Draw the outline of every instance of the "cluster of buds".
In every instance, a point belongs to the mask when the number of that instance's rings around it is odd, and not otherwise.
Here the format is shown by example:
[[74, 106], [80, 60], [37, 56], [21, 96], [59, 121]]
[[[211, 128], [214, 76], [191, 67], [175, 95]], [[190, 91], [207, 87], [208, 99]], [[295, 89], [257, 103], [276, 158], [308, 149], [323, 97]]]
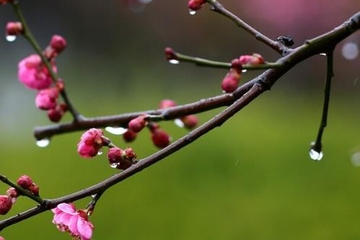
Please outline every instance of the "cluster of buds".
[[[150, 131], [151, 135], [151, 139], [154, 145], [160, 149], [165, 147], [169, 145], [171, 141], [169, 134], [165, 130], [161, 129], [159, 124], [151, 120], [155, 117], [155, 118], [158, 116], [151, 116], [146, 114], [142, 114], [128, 122], [128, 131], [124, 133], [123, 138], [126, 142], [130, 142], [134, 140], [139, 132], [143, 130], [146, 126]], [[193, 129], [198, 124], [198, 120], [196, 116], [192, 115], [188, 115], [175, 120], [178, 126], [184, 127], [188, 129]], [[159, 105], [159, 109], [165, 109], [174, 107], [177, 105], [173, 100], [167, 99], [161, 101]]]
[[[0, 215], [4, 215], [8, 213], [12, 207], [12, 205], [16, 202], [17, 198], [21, 195], [16, 188], [12, 187], [11, 187], [6, 191], [6, 195], [0, 195]], [[31, 194], [36, 195], [34, 196], [39, 196], [39, 188], [28, 175], [24, 175], [20, 177], [19, 177], [16, 184], [24, 190], [27, 191]]]
[[263, 64], [265, 63], [264, 58], [259, 54], [255, 53], [251, 55], [243, 55], [236, 59], [232, 60], [231, 65], [231, 67], [228, 73], [226, 74], [221, 83], [221, 87], [222, 89], [225, 93], [229, 93], [234, 92], [237, 88], [239, 84], [241, 76], [241, 74], [243, 66], [254, 66], [258, 65]]
[[[58, 103], [59, 94], [64, 90], [64, 82], [60, 79], [53, 80], [53, 78], [43, 62], [41, 57], [36, 54], [32, 54], [19, 62], [18, 67], [18, 77], [20, 82], [30, 89], [39, 90], [35, 98], [35, 104], [37, 108], [47, 111], [48, 118], [54, 122], [58, 122], [60, 120], [67, 110], [66, 104], [62, 103]], [[52, 70], [55, 74], [57, 70], [55, 62], [55, 57], [66, 48], [66, 41], [62, 36], [54, 35], [51, 40], [49, 45], [46, 49], [43, 54], [47, 60], [51, 63]]]
[[117, 147], [114, 147], [110, 148], [107, 154], [107, 157], [109, 161], [110, 166], [113, 168], [124, 170], [128, 168], [132, 165], [136, 163], [137, 163], [136, 157], [137, 157], [135, 153], [132, 148], [121, 149]]
[[189, 0], [188, 3], [188, 7], [190, 10], [191, 11], [196, 11], [200, 9], [206, 2], [206, 0]]
[[80, 156], [86, 158], [92, 158], [102, 153], [102, 147], [108, 147], [109, 149], [107, 156], [111, 167], [119, 169], [124, 170], [136, 163], [137, 163], [136, 158], [136, 154], [131, 148], [127, 148], [123, 150], [113, 144], [108, 138], [104, 136], [103, 131], [99, 129], [92, 128], [85, 132], [81, 137], [80, 141], [77, 146], [77, 150]]

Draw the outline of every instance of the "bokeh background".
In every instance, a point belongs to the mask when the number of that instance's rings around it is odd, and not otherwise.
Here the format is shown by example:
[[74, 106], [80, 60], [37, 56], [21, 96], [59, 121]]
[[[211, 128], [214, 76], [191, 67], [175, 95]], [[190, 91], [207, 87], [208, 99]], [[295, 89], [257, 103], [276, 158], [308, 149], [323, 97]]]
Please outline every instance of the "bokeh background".
[[[95, 226], [93, 240], [130, 239], [134, 240], [151, 239], [197, 239], [243, 239], [262, 240], [279, 239], [354, 240], [360, 238], [360, 169], [356, 152], [360, 150], [360, 82], [360, 58], [356, 55], [360, 34], [355, 34], [339, 44], [335, 54], [335, 76], [330, 107], [329, 124], [324, 137], [324, 159], [318, 162], [310, 160], [308, 154], [310, 142], [315, 138], [321, 114], [326, 59], [320, 55], [298, 65], [287, 74], [268, 92], [259, 98], [225, 124], [187, 147], [107, 191], [99, 203], [91, 219]], [[249, 36], [228, 20], [213, 12], [206, 6], [194, 16], [189, 15], [186, 1], [165, 0], [87, 1], [34, 1], [21, 1], [25, 16], [41, 45], [45, 48], [53, 34], [63, 35], [68, 41], [68, 48], [58, 59], [59, 74], [66, 82], [68, 93], [76, 107], [86, 116], [108, 115], [156, 108], [161, 99], [170, 98], [181, 104], [220, 94], [220, 82], [226, 71], [217, 69], [199, 68], [189, 64], [171, 65], [164, 60], [163, 49], [169, 46], [182, 53], [226, 62], [242, 54], [260, 52], [271, 62], [279, 56]], [[21, 37], [10, 44], [3, 36], [0, 40], [0, 145], [0, 173], [14, 180], [22, 174], [29, 174], [39, 186], [43, 198], [53, 198], [85, 188], [114, 174], [114, 170], [109, 167], [105, 155], [85, 161], [76, 154], [76, 145], [81, 132], [54, 137], [47, 148], [36, 147], [32, 132], [34, 126], [49, 124], [44, 113], [34, 107], [35, 92], [25, 89], [17, 80], [17, 62], [34, 51]], [[330, 2], [325, 0], [304, 1], [300, 0], [247, 0], [239, 1], [223, 0], [223, 4], [261, 31], [275, 39], [281, 35], [291, 35], [297, 45], [340, 24], [360, 9], [360, 1], [352, 0]], [[0, 235], [8, 239], [70, 239], [67, 234], [59, 232], [51, 222], [53, 213], [47, 212], [3, 230]], [[145, 131], [132, 145], [141, 159], [156, 151]], [[14, 215], [35, 205], [31, 200], [20, 198], [6, 217]], [[0, 6], [0, 24], [4, 27], [7, 21], [15, 20], [10, 6]], [[170, 122], [161, 124], [176, 139], [187, 133]], [[198, 115], [203, 123], [221, 109]], [[350, 42], [353, 56], [348, 60], [342, 52]], [[120, 137], [108, 135], [118, 146], [127, 147]], [[78, 208], [84, 208], [90, 199], [75, 202]], [[243, 82], [251, 79], [257, 72], [243, 74]], [[5, 193], [7, 186], [1, 184], [0, 192]]]

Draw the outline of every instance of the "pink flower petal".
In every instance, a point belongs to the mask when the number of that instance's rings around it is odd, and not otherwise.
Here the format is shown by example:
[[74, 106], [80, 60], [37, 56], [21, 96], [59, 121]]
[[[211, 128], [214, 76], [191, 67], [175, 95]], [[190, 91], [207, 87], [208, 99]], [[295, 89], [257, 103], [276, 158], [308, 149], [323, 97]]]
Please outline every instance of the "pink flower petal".
[[82, 218], [79, 218], [77, 224], [77, 230], [79, 231], [81, 238], [81, 240], [87, 240], [91, 239], [92, 234], [93, 226], [90, 222], [87, 221]]

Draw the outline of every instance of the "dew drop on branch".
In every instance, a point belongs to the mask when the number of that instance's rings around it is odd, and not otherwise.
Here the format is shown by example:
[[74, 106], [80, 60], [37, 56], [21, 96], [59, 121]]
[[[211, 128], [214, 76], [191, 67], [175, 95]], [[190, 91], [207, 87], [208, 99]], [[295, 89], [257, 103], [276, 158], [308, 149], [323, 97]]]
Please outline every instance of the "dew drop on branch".
[[196, 11], [191, 9], [189, 9], [189, 14], [191, 15], [195, 15], [196, 13]]
[[181, 119], [175, 119], [174, 121], [175, 125], [176, 125], [181, 128], [185, 127], [184, 126], [183, 120], [182, 122]]
[[6, 35], [6, 37], [5, 37], [8, 42], [12, 42], [16, 40], [17, 37], [13, 35]]
[[111, 163], [110, 166], [112, 168], [117, 168], [119, 164], [120, 163]]
[[325, 53], [321, 53], [318, 55], [323, 56], [327, 56], [327, 54]]
[[105, 127], [105, 130], [110, 133], [116, 135], [120, 135], [124, 134], [127, 130], [126, 128], [120, 127], [115, 127], [107, 126], [109, 127]]
[[247, 69], [242, 69], [241, 72], [244, 73], [248, 71]]
[[310, 149], [309, 154], [310, 158], [315, 161], [319, 161], [321, 160], [323, 156], [323, 152], [321, 151], [319, 152], [313, 149]]
[[98, 156], [103, 154], [103, 151], [99, 150], [97, 154]]
[[179, 64], [180, 63], [179, 60], [175, 59], [169, 59], [168, 62], [172, 64]]
[[42, 148], [47, 147], [50, 143], [50, 139], [46, 138], [38, 140], [37, 139], [36, 144], [37, 146]]

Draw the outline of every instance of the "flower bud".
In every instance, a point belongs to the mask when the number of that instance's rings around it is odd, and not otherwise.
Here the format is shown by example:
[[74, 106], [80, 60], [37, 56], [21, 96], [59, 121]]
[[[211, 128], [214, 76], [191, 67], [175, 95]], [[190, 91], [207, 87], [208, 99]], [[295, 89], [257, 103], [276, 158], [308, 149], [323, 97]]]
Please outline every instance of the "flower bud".
[[168, 47], [166, 48], [165, 49], [165, 54], [166, 60], [170, 61], [171, 60], [177, 60], [177, 57], [173, 49]]
[[238, 86], [240, 79], [240, 73], [237, 69], [231, 68], [222, 81], [221, 86], [224, 92], [229, 93], [230, 93], [236, 90]]
[[240, 56], [239, 60], [242, 65], [251, 65], [255, 66], [258, 65], [263, 64], [265, 63], [264, 58], [259, 54], [255, 53], [252, 55], [244, 55]]
[[191, 10], [195, 11], [199, 10], [202, 6], [203, 5], [206, 3], [206, 0], [189, 0], [188, 3], [188, 8]]
[[122, 159], [123, 154], [123, 150], [117, 147], [112, 147], [114, 148], [110, 148], [107, 154], [107, 158], [108, 158], [110, 164], [120, 164], [120, 163]]
[[39, 196], [39, 189], [38, 185], [34, 184], [30, 186], [28, 190], [34, 195], [37, 196]]
[[155, 128], [155, 129], [151, 131], [151, 137], [153, 144], [159, 148], [164, 148], [170, 144], [171, 139], [169, 135], [163, 130], [159, 128]]
[[146, 125], [149, 122], [146, 120], [147, 116], [145, 113], [145, 115], [141, 115], [133, 119], [129, 122], [128, 127], [131, 131], [136, 132], [136, 133], [141, 131]]
[[47, 88], [49, 89], [40, 90], [37, 95], [35, 99], [35, 103], [36, 107], [42, 110], [48, 110], [53, 109], [55, 108], [57, 104], [57, 100], [59, 95], [59, 92], [57, 88]]
[[10, 36], [16, 36], [22, 33], [23, 31], [23, 27], [21, 23], [22, 22], [8, 22], [6, 26], [6, 34]]
[[131, 142], [135, 140], [137, 136], [137, 133], [131, 130], [126, 131], [123, 135], [122, 135], [125, 142]]
[[49, 120], [53, 122], [59, 122], [67, 110], [67, 105], [65, 104], [62, 104], [55, 106], [55, 108], [51, 109], [48, 110], [47, 113]]
[[159, 109], [164, 109], [172, 107], [175, 107], [176, 105], [175, 101], [169, 99], [165, 99], [161, 101], [159, 105]]
[[0, 215], [4, 215], [11, 209], [12, 205], [12, 201], [10, 197], [5, 195], [0, 195]]
[[66, 41], [62, 36], [58, 35], [53, 35], [55, 36], [52, 36], [50, 43], [51, 48], [53, 48], [55, 52], [59, 54], [61, 52], [66, 48], [67, 43]]
[[21, 187], [27, 190], [28, 190], [31, 185], [33, 185], [33, 181], [29, 176], [25, 175], [24, 175], [20, 177], [19, 177], [17, 181], [17, 184]]
[[[10, 197], [11, 199], [16, 199], [19, 195], [16, 189], [12, 187], [11, 187], [6, 191], [6, 195]], [[14, 204], [14, 200], [13, 201]]]
[[192, 129], [196, 127], [198, 123], [198, 118], [194, 115], [188, 115], [186, 116], [181, 118], [181, 120], [186, 128], [188, 129]]

